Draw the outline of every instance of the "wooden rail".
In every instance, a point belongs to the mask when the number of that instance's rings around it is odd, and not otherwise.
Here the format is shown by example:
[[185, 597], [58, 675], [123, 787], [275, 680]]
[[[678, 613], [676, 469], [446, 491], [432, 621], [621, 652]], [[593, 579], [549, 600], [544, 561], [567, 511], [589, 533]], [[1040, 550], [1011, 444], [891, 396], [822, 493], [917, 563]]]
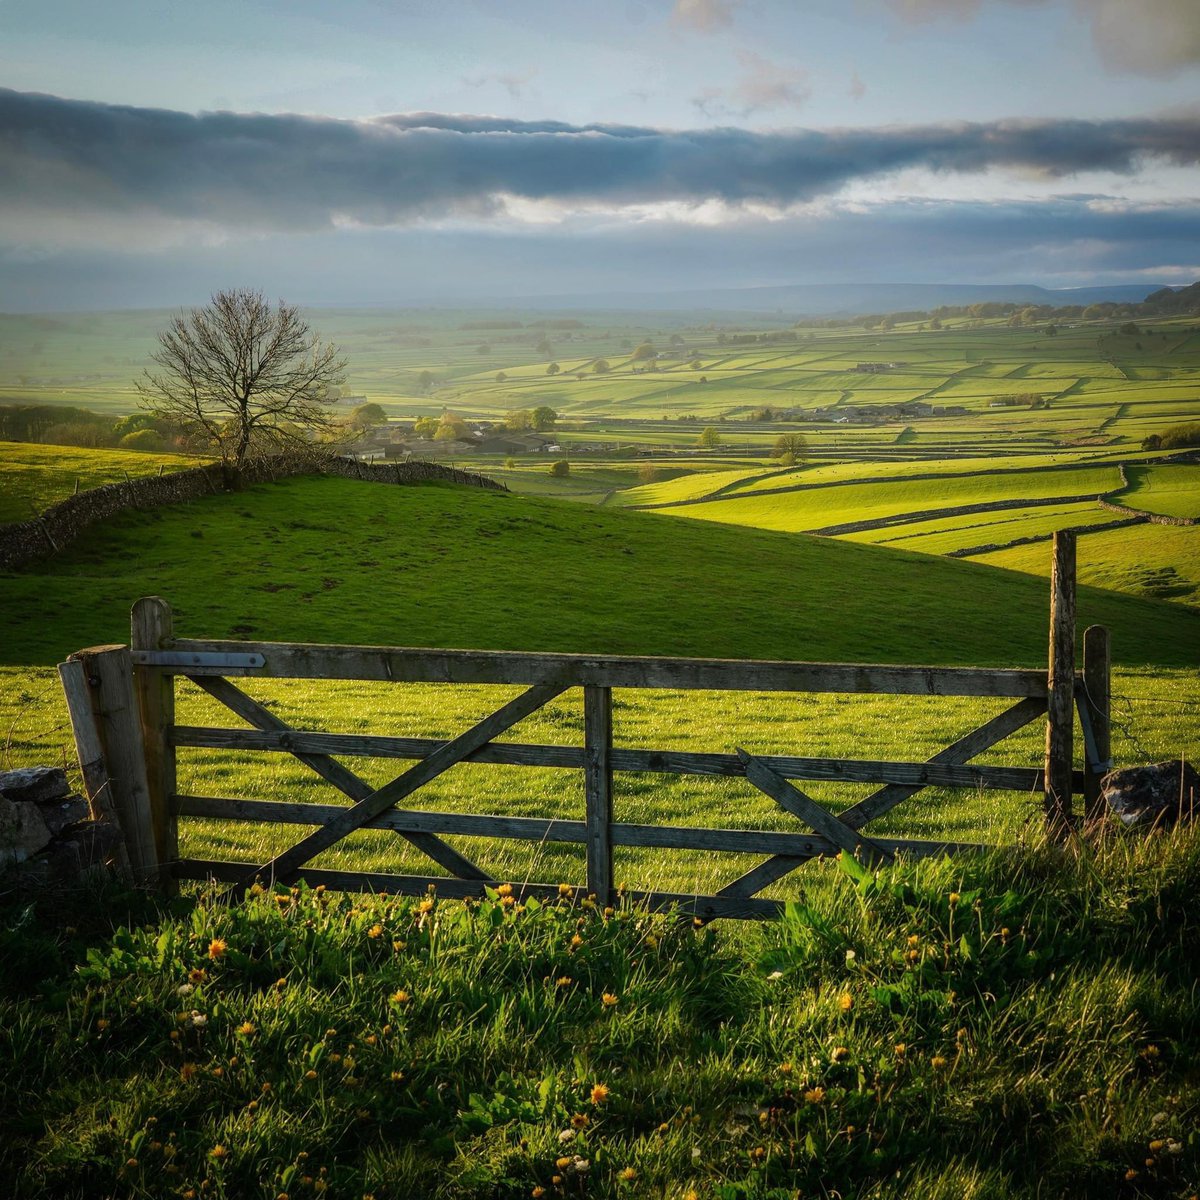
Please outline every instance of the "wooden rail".
[[[86, 738], [89, 772], [102, 783], [123, 824], [134, 869], [170, 888], [179, 879], [211, 879], [230, 884], [230, 898], [239, 898], [256, 879], [417, 894], [434, 886], [442, 897], [472, 896], [496, 880], [446, 839], [464, 837], [575, 844], [583, 847], [587, 878], [572, 893], [613, 903], [615, 850], [632, 846], [767, 856], [711, 896], [652, 890], [621, 893], [652, 908], [679, 907], [702, 918], [771, 916], [780, 905], [756, 894], [811, 859], [846, 851], [869, 863], [985, 849], [973, 843], [872, 836], [862, 829], [926, 787], [996, 788], [1043, 796], [1048, 827], [1059, 835], [1072, 827], [1071, 795], [1083, 792], [1095, 816], [1099, 777], [1108, 766], [1109, 653], [1106, 630], [1087, 631], [1083, 672], [1074, 670], [1074, 547], [1064, 534], [1055, 551], [1049, 671], [555, 654], [176, 639], [167, 602], [149, 597], [134, 605], [132, 647], [103, 647], [81, 652], [63, 670], [76, 728], [87, 734], [87, 713], [94, 713], [101, 736]], [[732, 745], [718, 752], [613, 747], [613, 688], [1000, 697], [1016, 701], [923, 762], [752, 754]], [[257, 677], [521, 685], [525, 690], [452, 739], [316, 732], [291, 727], [231, 680]], [[798, 823], [795, 831], [617, 823], [613, 816], [614, 775], [628, 772], [744, 778]], [[461, 762], [581, 771], [584, 779], [584, 809], [577, 820], [403, 808], [411, 794]], [[176, 753], [181, 748], [290, 754], [322, 778], [343, 803], [301, 803], [180, 793], [176, 783]], [[296, 843], [264, 862], [216, 862], [179, 856], [177, 823], [180, 817], [308, 827]], [[444, 876], [313, 869], [311, 859], [358, 829], [389, 831], [437, 863]], [[553, 699], [574, 688], [583, 689], [583, 745], [546, 745], [500, 740], [505, 732]], [[974, 764], [971, 760], [1044, 715], [1047, 729], [1045, 762], [1041, 768]], [[244, 728], [183, 725], [175, 721], [175, 679], [185, 676], [247, 724]], [[837, 814], [796, 787], [796, 780], [879, 784], [871, 795]], [[410, 761], [411, 765], [380, 788], [344, 767], [340, 755]], [[1087, 757], [1082, 771], [1073, 763], [1073, 715], [1077, 708]], [[526, 894], [558, 895], [557, 885], [525, 884]]]

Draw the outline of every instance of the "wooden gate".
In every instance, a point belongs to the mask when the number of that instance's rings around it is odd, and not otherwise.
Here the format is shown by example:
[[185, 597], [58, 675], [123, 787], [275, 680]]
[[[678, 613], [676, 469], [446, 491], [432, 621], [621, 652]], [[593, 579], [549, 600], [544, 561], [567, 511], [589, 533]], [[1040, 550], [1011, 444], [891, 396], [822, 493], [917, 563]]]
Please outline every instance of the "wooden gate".
[[[226, 881], [235, 900], [253, 884], [299, 880], [344, 889], [471, 896], [497, 881], [444, 839], [461, 836], [584, 844], [587, 878], [571, 894], [612, 903], [614, 847], [653, 847], [763, 855], [762, 861], [709, 896], [637, 890], [624, 895], [651, 908], [679, 907], [702, 918], [773, 916], [780, 904], [756, 894], [812, 858], [846, 851], [869, 863], [981, 849], [980, 845], [868, 836], [863, 828], [928, 786], [1041, 792], [1050, 829], [1062, 834], [1073, 825], [1072, 796], [1082, 791], [1094, 816], [1099, 778], [1108, 767], [1108, 639], [1100, 626], [1086, 632], [1084, 672], [1074, 669], [1074, 540], [1059, 534], [1055, 549], [1049, 671], [527, 653], [175, 639], [170, 606], [158, 597], [139, 600], [133, 610], [131, 647], [99, 647], [79, 652], [60, 668], [89, 789], [109, 793], [125, 831], [133, 869], [170, 887], [178, 879]], [[750, 692], [839, 693], [1008, 698], [1016, 702], [923, 762], [860, 760], [665, 750], [613, 748], [613, 690], [622, 688]], [[394, 683], [522, 685], [526, 690], [449, 740], [331, 733], [293, 729], [232, 681], [240, 678], [359, 680]], [[792, 832], [618, 823], [613, 820], [613, 772], [743, 777], [798, 820]], [[400, 807], [416, 791], [462, 761], [583, 771], [585, 804], [581, 820], [440, 812]], [[176, 784], [175, 752], [180, 747], [289, 753], [351, 803], [312, 804], [179, 794]], [[266, 862], [220, 862], [179, 857], [177, 824], [180, 816], [315, 826], [314, 830]], [[435, 876], [323, 870], [306, 864], [359, 828], [392, 831], [449, 873]], [[536, 745], [495, 739], [572, 687], [583, 689], [583, 746]], [[1043, 768], [974, 765], [970, 760], [1045, 714], [1047, 754]], [[175, 723], [175, 679], [183, 675], [241, 719], [248, 728], [186, 727]], [[836, 814], [806, 795], [793, 780], [882, 784], [864, 800]], [[377, 788], [344, 766], [336, 756], [417, 760], [388, 783]], [[1074, 710], [1078, 710], [1086, 753], [1085, 770], [1073, 767]], [[559, 895], [556, 885], [528, 883], [525, 894]]]

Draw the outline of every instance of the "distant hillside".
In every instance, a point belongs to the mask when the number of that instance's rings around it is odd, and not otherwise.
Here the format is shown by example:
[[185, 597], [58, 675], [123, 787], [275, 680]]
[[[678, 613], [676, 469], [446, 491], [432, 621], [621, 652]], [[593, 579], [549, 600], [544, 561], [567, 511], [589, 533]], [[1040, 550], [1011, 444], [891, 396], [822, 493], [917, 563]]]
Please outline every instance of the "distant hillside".
[[1050, 289], [1028, 284], [880, 284], [805, 284], [759, 287], [697, 289], [674, 292], [642, 292], [598, 293], [513, 299], [511, 307], [633, 310], [637, 311], [708, 310], [744, 312], [769, 312], [781, 309], [797, 316], [826, 316], [928, 309], [993, 301], [1040, 305], [1085, 305], [1109, 301], [1130, 304], [1139, 303], [1162, 286], [1155, 284], [1114, 284], [1072, 289]]

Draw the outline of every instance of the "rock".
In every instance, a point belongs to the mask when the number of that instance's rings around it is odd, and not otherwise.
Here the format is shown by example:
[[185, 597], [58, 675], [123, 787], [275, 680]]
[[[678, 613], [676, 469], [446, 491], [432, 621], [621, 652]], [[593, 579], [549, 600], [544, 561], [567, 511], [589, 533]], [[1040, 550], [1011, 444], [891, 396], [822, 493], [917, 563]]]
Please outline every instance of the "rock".
[[45, 802], [64, 799], [72, 794], [64, 769], [56, 767], [34, 767], [0, 772], [0, 794], [12, 801]]
[[1127, 827], [1169, 827], [1177, 822], [1192, 819], [1195, 809], [1200, 807], [1200, 774], [1186, 761], [1174, 760], [1148, 765], [1118, 769], [1105, 776], [1101, 782], [1102, 795], [1113, 814]]
[[16, 803], [0, 794], [0, 869], [11, 867], [21, 863], [47, 846], [51, 840], [51, 835], [37, 807], [31, 803]]
[[37, 807], [51, 834], [56, 836], [69, 826], [90, 819], [90, 808], [87, 802], [78, 796], [69, 796], [64, 800], [58, 800], [37, 803]]

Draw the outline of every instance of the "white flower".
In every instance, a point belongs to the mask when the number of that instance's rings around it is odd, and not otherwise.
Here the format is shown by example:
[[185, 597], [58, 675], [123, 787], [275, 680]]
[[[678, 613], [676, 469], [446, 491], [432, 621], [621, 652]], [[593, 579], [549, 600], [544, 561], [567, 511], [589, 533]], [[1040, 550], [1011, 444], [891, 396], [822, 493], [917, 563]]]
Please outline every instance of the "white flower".
[[575, 1136], [575, 1131], [572, 1129], [564, 1129], [558, 1136], [560, 1143], [566, 1143], [572, 1140]]
[[848, 967], [853, 964], [856, 958], [856, 952], [852, 949], [848, 949], [845, 953], [845, 962]]
[[575, 1172], [579, 1174], [586, 1174], [590, 1166], [589, 1160], [576, 1156], [572, 1163], [572, 1167]]
[[190, 994], [195, 990], [193, 984], [189, 983], [185, 983], [176, 988], [177, 995], [186, 996]]
[[1151, 1125], [1157, 1125], [1166, 1121], [1168, 1116], [1166, 1112], [1161, 1111], [1154, 1114], [1151, 1118]]
[[196, 1011], [193, 1011], [191, 1018], [191, 1023], [193, 1027], [200, 1028], [205, 1026], [208, 1020], [207, 1016]]
[[783, 971], [775, 970], [766, 977], [770, 981], [774, 981], [783, 978]]
[[699, 1161], [701, 1157], [701, 1151], [699, 1147], [692, 1147], [691, 1155], [693, 1162]]

